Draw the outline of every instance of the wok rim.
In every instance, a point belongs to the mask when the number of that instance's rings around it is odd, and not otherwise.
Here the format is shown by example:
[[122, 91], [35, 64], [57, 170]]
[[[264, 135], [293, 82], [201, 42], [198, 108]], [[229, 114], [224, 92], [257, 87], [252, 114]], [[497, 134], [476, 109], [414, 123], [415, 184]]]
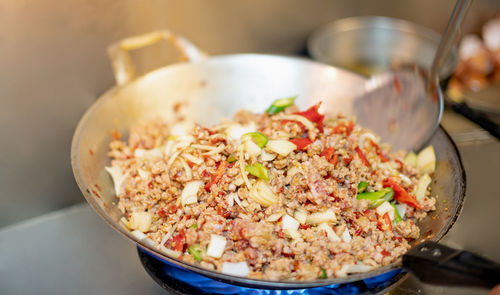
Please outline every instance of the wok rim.
[[[247, 56], [270, 57], [313, 64], [344, 71], [359, 76], [351, 71], [301, 57], [297, 57], [268, 54], [231, 54], [211, 57], [196, 63], [178, 63], [164, 67], [148, 73], [126, 84], [120, 86], [116, 85], [97, 98], [95, 102], [87, 109], [78, 123], [73, 136], [71, 147], [71, 161], [72, 169], [76, 183], [87, 201], [91, 206], [110, 226], [137, 245], [157, 256], [175, 265], [225, 283], [254, 288], [269, 289], [304, 289], [339, 284], [343, 284], [370, 278], [398, 268], [402, 268], [402, 261], [401, 257], [391, 264], [364, 273], [352, 274], [342, 278], [321, 279], [310, 281], [273, 281], [240, 277], [209, 270], [168, 256], [151, 246], [139, 241], [109, 216], [101, 207], [91, 193], [91, 185], [87, 185], [81, 173], [81, 166], [79, 160], [81, 136], [85, 127], [91, 116], [102, 104], [116, 93], [126, 86], [138, 82], [167, 68], [174, 66], [205, 63], [207, 61], [235, 57]], [[461, 212], [465, 198], [466, 186], [465, 170], [457, 147], [447, 132], [439, 125], [433, 136], [438, 132], [443, 132], [448, 143], [452, 146], [457, 158], [459, 173], [462, 178], [461, 189], [461, 194], [454, 209], [454, 213], [440, 231], [429, 240], [437, 241], [441, 240], [454, 224]]]

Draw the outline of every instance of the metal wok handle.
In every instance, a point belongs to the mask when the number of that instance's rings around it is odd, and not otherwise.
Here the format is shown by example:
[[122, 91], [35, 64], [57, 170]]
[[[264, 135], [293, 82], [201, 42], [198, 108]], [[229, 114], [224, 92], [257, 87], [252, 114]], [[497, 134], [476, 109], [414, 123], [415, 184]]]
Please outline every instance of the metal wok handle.
[[465, 286], [470, 286], [490, 288], [500, 284], [500, 264], [479, 256], [471, 252], [459, 250], [447, 247], [431, 241], [426, 241], [406, 253], [403, 257], [403, 266], [418, 277], [422, 281], [427, 283], [440, 285]]
[[175, 34], [167, 30], [160, 30], [123, 39], [118, 42], [113, 44], [108, 47], [108, 54], [111, 60], [113, 68], [115, 79], [118, 85], [122, 85], [127, 83], [135, 78], [135, 68], [130, 57], [129, 51], [152, 45], [163, 40], [170, 42], [181, 52], [181, 60], [186, 60], [194, 62], [202, 60], [206, 58], [207, 54], [198, 48], [192, 43], [183, 37]]

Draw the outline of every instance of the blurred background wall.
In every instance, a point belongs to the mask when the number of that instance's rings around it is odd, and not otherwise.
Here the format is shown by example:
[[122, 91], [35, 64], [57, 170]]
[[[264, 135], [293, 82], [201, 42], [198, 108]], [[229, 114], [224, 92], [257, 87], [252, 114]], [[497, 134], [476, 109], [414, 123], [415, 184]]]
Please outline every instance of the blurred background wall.
[[[303, 49], [309, 33], [319, 26], [339, 18], [358, 15], [382, 15], [405, 19], [431, 28], [439, 32], [443, 30], [454, 4], [454, 0], [385, 0], [381, 1], [315, 0], [273, 0], [234, 1], [218, 0], [205, 1], [131, 0], [60, 0], [18, 1], [0, 0], [0, 227], [84, 200], [75, 183], [70, 166], [70, 146], [72, 134], [80, 117], [99, 95], [114, 85], [114, 81], [106, 52], [107, 45], [121, 38], [158, 29], [170, 29], [187, 37], [211, 54], [221, 54], [241, 52], [265, 52], [295, 54]], [[483, 20], [500, 11], [500, 0], [476, 0], [470, 10], [464, 32], [476, 31]], [[173, 54], [162, 45], [136, 53], [134, 57], [143, 72], [173, 60]]]

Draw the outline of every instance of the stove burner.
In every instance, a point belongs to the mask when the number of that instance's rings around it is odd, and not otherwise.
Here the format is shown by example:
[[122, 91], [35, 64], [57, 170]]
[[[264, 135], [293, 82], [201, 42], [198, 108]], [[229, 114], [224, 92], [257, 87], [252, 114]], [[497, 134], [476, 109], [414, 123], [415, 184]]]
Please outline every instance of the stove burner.
[[274, 295], [282, 294], [293, 295], [297, 294], [306, 295], [333, 294], [377, 294], [383, 291], [387, 292], [397, 282], [407, 274], [400, 269], [394, 270], [384, 274], [363, 281], [319, 287], [308, 289], [282, 290], [277, 290], [255, 289], [223, 283], [182, 268], [163, 260], [141, 248], [137, 247], [140, 260], [147, 272], [153, 279], [153, 280], [170, 293], [178, 295], [193, 294], [244, 294], [255, 295], [259, 294]]

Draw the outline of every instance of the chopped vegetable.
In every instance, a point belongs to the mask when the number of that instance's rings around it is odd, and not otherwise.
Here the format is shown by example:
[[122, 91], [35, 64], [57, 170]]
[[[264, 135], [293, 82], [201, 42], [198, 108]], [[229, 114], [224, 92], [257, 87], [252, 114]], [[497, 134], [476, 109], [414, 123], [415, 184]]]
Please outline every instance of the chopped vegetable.
[[199, 180], [195, 181], [192, 181], [187, 183], [184, 187], [181, 194], [181, 204], [184, 206], [191, 204], [197, 203], [197, 196], [199, 189], [199, 188], [203, 186], [203, 181]]
[[267, 207], [277, 202], [278, 200], [277, 196], [274, 194], [266, 180], [258, 180], [256, 184], [250, 189], [249, 196], [261, 205], [265, 207]]
[[275, 159], [277, 155], [273, 153], [269, 153], [262, 149], [261, 153], [260, 158], [262, 161], [267, 161], [265, 162], [271, 161]]
[[320, 277], [321, 279], [325, 279], [327, 278], [327, 274], [325, 269], [323, 268], [321, 268], [321, 273]]
[[240, 140], [242, 136], [243, 135], [247, 133], [256, 131], [256, 126], [254, 122], [251, 123], [247, 125], [234, 124], [230, 126], [225, 130], [227, 135], [230, 140]]
[[371, 208], [375, 208], [382, 204], [383, 202], [387, 201], [391, 201], [394, 195], [394, 191], [390, 188], [386, 188], [379, 191], [371, 192], [366, 192], [358, 193], [357, 198], [358, 199], [367, 199], [371, 201]]
[[296, 146], [297, 150], [304, 150], [313, 142], [308, 138], [297, 138], [295, 139], [291, 139], [290, 142], [294, 144]]
[[378, 140], [376, 138], [372, 133], [366, 132], [359, 136], [358, 141], [358, 146], [361, 148], [365, 148], [366, 139], [369, 143], [370, 141], [374, 143]]
[[276, 153], [282, 156], [286, 156], [298, 147], [293, 143], [287, 140], [269, 140], [267, 144], [267, 148]]
[[386, 213], [389, 214], [390, 220], [394, 219], [395, 218], [395, 214], [394, 212], [395, 210], [388, 201], [384, 201], [381, 205], [376, 208], [376, 212], [381, 216], [384, 216]]
[[222, 265], [222, 273], [229, 274], [231, 275], [244, 277], [248, 276], [249, 272], [249, 268], [246, 262], [241, 262], [234, 263], [228, 262], [224, 262]]
[[273, 222], [274, 222], [280, 219], [283, 215], [283, 213], [275, 213], [271, 215], [267, 218], [266, 217], [266, 221]]
[[329, 240], [332, 242], [336, 242], [341, 241], [340, 239], [333, 230], [331, 226], [329, 224], [325, 223], [322, 223], [317, 227], [318, 231], [325, 231]]
[[358, 193], [363, 193], [366, 189], [368, 187], [368, 183], [364, 181], [360, 181], [358, 184], [357, 190], [358, 188]]
[[251, 165], [247, 165], [245, 168], [245, 170], [254, 176], [261, 179], [265, 180], [269, 180], [269, 175], [268, 171], [266, 167], [260, 163], [257, 162], [257, 163]]
[[319, 108], [321, 103], [315, 104], [317, 105], [312, 106], [308, 109], [306, 111], [294, 113], [294, 114], [302, 116], [306, 118], [311, 122], [315, 123], [316, 127], [321, 132], [323, 132], [323, 122], [325, 115], [319, 114], [318, 111]]
[[315, 125], [309, 120], [305, 117], [300, 115], [294, 114], [287, 114], [280, 117], [283, 119], [283, 122], [290, 121], [295, 121], [301, 124], [308, 130], [313, 130], [315, 129]]
[[210, 256], [216, 258], [220, 258], [222, 255], [224, 251], [227, 242], [225, 237], [219, 235], [213, 234], [211, 234], [211, 239], [206, 252], [207, 256]]
[[243, 143], [244, 150], [250, 155], [253, 156], [257, 157], [258, 156], [261, 154], [261, 148], [255, 143], [251, 140], [245, 140]]
[[194, 244], [196, 245], [192, 245], [188, 246], [188, 252], [196, 261], [200, 262], [202, 259], [202, 252], [199, 244]]
[[198, 227], [198, 225], [196, 224], [192, 224], [189, 228], [197, 229]]
[[288, 107], [293, 105], [296, 98], [297, 97], [292, 97], [288, 98], [276, 99], [272, 104], [267, 110], [266, 113], [270, 115], [273, 115], [283, 111]]
[[227, 158], [227, 162], [230, 163], [236, 162], [238, 160], [232, 155], [231, 155]]
[[336, 165], [338, 161], [338, 155], [335, 154], [335, 149], [331, 147], [329, 148], [325, 148], [320, 154], [320, 156], [325, 157], [326, 160], [330, 163], [334, 165]]
[[418, 159], [417, 155], [413, 152], [409, 152], [411, 153], [408, 153], [404, 160], [405, 163], [409, 166], [413, 167], [417, 167], [417, 163]]
[[133, 229], [138, 230], [144, 233], [145, 232], [149, 231], [152, 221], [152, 214], [148, 212], [133, 212], [130, 217], [129, 224], [130, 228]]
[[217, 183], [222, 177], [224, 174], [228, 164], [228, 162], [223, 160], [223, 161], [220, 162], [215, 174], [212, 175], [210, 180], [205, 186], [205, 190], [209, 192], [212, 185]]
[[415, 208], [422, 209], [421, 205], [418, 202], [414, 196], [409, 195], [407, 191], [399, 185], [396, 183], [390, 178], [387, 178], [383, 180], [383, 186], [392, 188], [394, 191], [394, 199], [400, 202], [400, 203], [404, 203]]
[[185, 248], [184, 247], [186, 243], [186, 237], [185, 232], [183, 229], [179, 231], [178, 234], [172, 237], [172, 248], [176, 251], [184, 252]]
[[390, 205], [393, 207], [394, 211], [394, 218], [392, 220], [396, 223], [400, 222], [401, 220], [402, 222], [402, 218], [394, 202], [390, 202]]
[[392, 230], [392, 223], [389, 213], [385, 213], [383, 216], [383, 218], [389, 230]]
[[294, 213], [294, 218], [301, 224], [305, 224], [308, 216], [307, 211], [306, 211], [302, 209], [297, 209]]
[[420, 152], [417, 157], [417, 167], [419, 170], [421, 174], [429, 174], [435, 172], [436, 160], [434, 149], [432, 145], [427, 147]]
[[295, 219], [287, 214], [284, 214], [282, 220], [282, 226], [283, 230], [289, 230], [287, 229], [296, 230], [299, 228], [300, 223]]
[[396, 204], [395, 206], [402, 220], [405, 216], [406, 210], [407, 209], [407, 205], [405, 204]]
[[327, 210], [323, 212], [313, 213], [307, 216], [306, 223], [311, 224], [318, 224], [330, 222], [335, 221], [336, 219], [335, 213], [331, 209], [327, 209]]
[[347, 227], [346, 227], [341, 237], [344, 242], [349, 243], [351, 242], [352, 238]]
[[426, 194], [427, 190], [428, 187], [431, 182], [431, 179], [429, 175], [427, 174], [425, 174], [421, 176], [417, 185], [415, 194], [416, 198], [417, 201], [420, 202], [423, 200]]
[[370, 165], [366, 157], [363, 152], [359, 147], [358, 145], [355, 149], [355, 150], [359, 157], [361, 161], [365, 166], [369, 168], [370, 166]]
[[252, 140], [258, 147], [263, 148], [268, 142], [268, 138], [263, 134], [259, 132], [250, 132], [243, 135], [242, 138], [243, 141], [248, 140]]

